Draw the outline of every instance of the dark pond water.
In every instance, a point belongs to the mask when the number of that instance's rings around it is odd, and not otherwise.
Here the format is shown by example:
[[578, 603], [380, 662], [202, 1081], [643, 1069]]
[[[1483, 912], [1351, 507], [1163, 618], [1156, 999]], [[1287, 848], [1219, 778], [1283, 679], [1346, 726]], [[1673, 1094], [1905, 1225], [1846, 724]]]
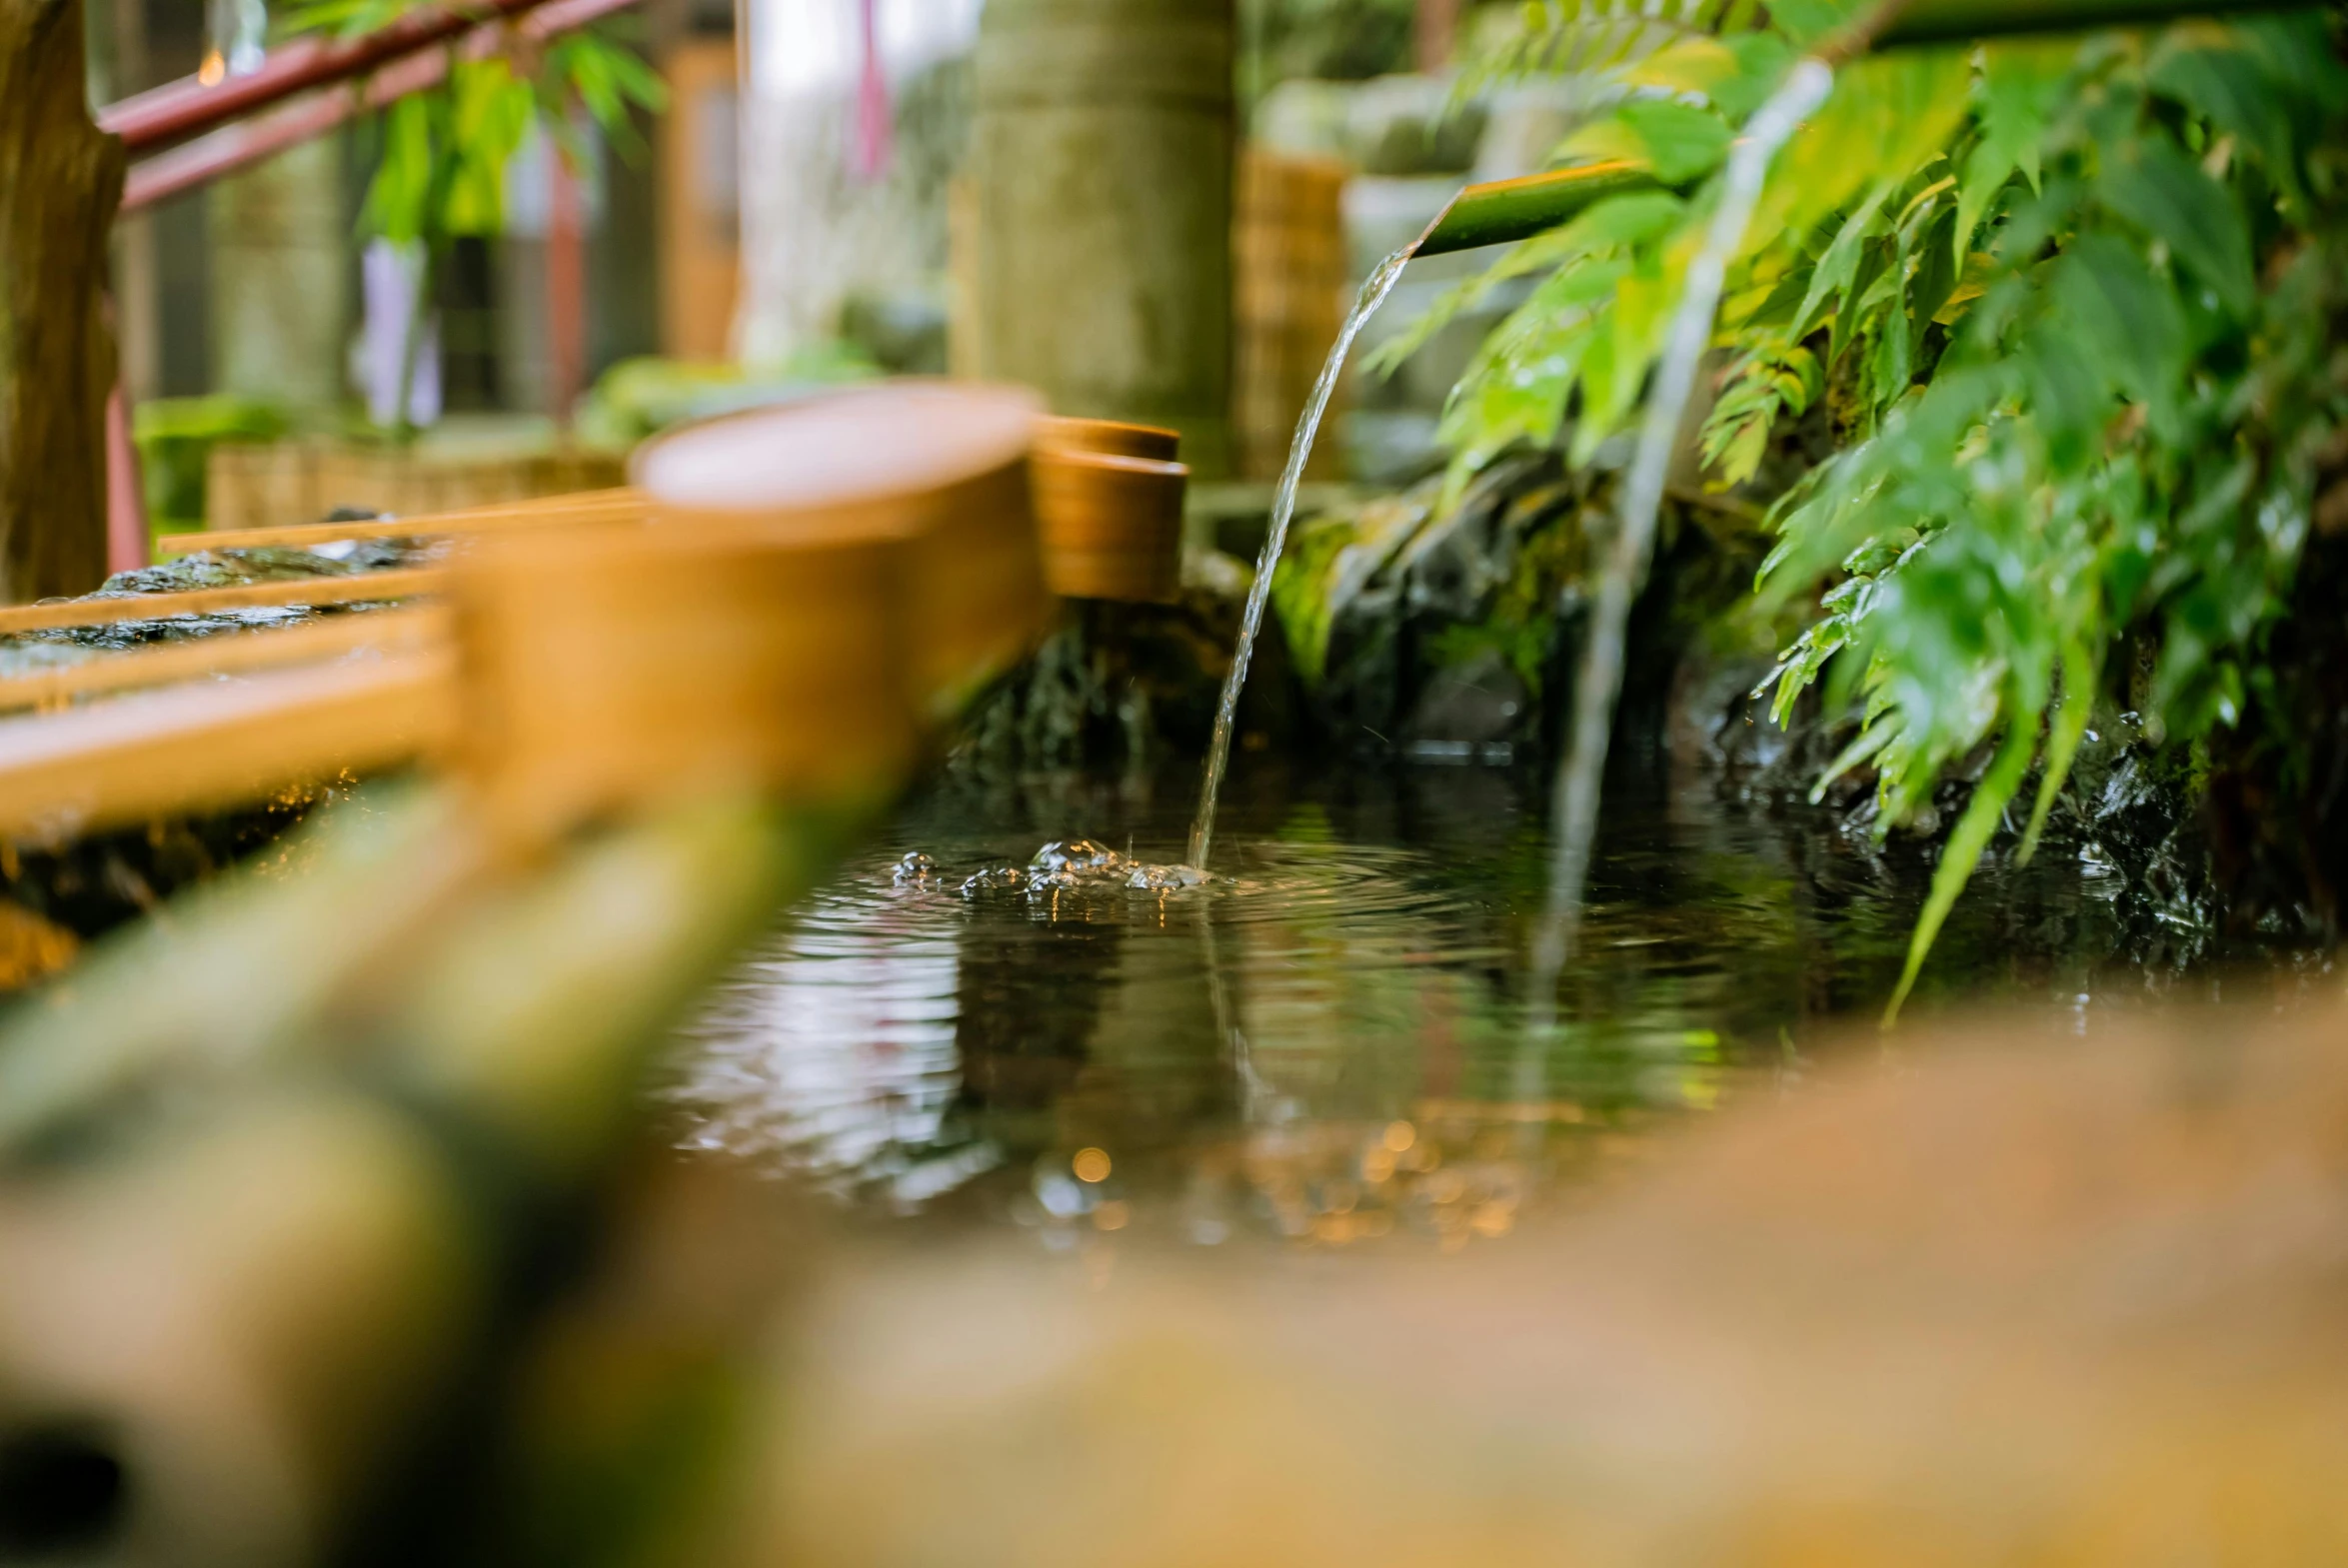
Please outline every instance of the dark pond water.
[[[1455, 1249], [1508, 1232], [1531, 1205], [1570, 1201], [1638, 1151], [1649, 1130], [1749, 1095], [1797, 1091], [1811, 1065], [1838, 1052], [1887, 1048], [1871, 1022], [1891, 986], [1931, 867], [1921, 847], [1877, 849], [1820, 815], [1734, 806], [1706, 787], [1608, 802], [1585, 937], [1561, 988], [1561, 1029], [1543, 1041], [1524, 1028], [1523, 963], [1543, 889], [1542, 782], [1529, 773], [1454, 766], [1302, 770], [1244, 759], [1207, 885], [1149, 890], [1108, 875], [1061, 886], [1001, 885], [1048, 841], [1088, 837], [1144, 863], [1179, 858], [1192, 780], [1050, 778], [990, 786], [950, 782], [910, 804], [719, 990], [696, 1023], [671, 1093], [689, 1140], [813, 1182], [863, 1211], [1032, 1230], [1048, 1249], [1128, 1227], [1188, 1243], [1428, 1244]], [[2023, 870], [1986, 865], [1943, 937], [1909, 1015], [2002, 997], [2092, 1012], [2219, 985], [2201, 933], [2164, 930], [2109, 869], [2067, 850]], [[909, 879], [898, 867], [917, 851], [936, 869]]]

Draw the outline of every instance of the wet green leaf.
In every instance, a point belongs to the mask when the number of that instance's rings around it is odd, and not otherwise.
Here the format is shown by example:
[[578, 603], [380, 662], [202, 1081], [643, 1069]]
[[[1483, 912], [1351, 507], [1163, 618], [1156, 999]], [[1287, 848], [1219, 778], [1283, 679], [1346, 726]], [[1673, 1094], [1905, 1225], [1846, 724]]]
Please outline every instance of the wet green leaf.
[[2248, 236], [2241, 211], [2222, 187], [2185, 156], [2166, 135], [2149, 134], [2109, 151], [2099, 187], [2099, 196], [2115, 213], [2144, 229], [2217, 294], [2226, 309], [2239, 315], [2250, 309], [2255, 289]]
[[1656, 178], [1669, 185], [1682, 184], [1712, 170], [1724, 159], [1730, 138], [1728, 127], [1713, 110], [1678, 101], [1658, 98], [1636, 100], [1569, 137], [1559, 148], [1560, 156], [1570, 161], [1622, 160], [1650, 169]]

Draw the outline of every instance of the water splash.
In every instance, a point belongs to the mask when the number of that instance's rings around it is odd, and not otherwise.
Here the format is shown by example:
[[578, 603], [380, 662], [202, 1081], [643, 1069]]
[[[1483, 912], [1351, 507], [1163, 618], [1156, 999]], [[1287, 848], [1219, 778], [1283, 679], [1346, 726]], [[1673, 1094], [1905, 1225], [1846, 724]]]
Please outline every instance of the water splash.
[[1384, 260], [1364, 284], [1305, 404], [1275, 496], [1268, 537], [1258, 560], [1229, 674], [1221, 691], [1198, 807], [1189, 836], [1185, 863], [1202, 871], [1207, 864], [1219, 792], [1227, 765], [1237, 707], [1251, 661], [1252, 650], [1269, 597], [1274, 570], [1281, 556], [1304, 470], [1350, 348], [1364, 326], [1391, 293], [1417, 249], [1416, 241]]
[[[1570, 747], [1556, 778], [1549, 895], [1535, 941], [1529, 977], [1532, 1022], [1526, 1050], [1538, 1051], [1555, 1025], [1557, 985], [1578, 933], [1612, 721], [1622, 685], [1625, 630], [1631, 605], [1646, 572], [1667, 475], [1700, 361], [1709, 344], [1729, 262], [1741, 247], [1774, 157], [1832, 88], [1832, 70], [1820, 60], [1805, 57], [1750, 121], [1729, 156], [1721, 198], [1683, 285], [1623, 491], [1619, 524], [1606, 559], [1574, 695]], [[1537, 1058], [1527, 1054], [1527, 1070], [1537, 1071]]]
[[1001, 892], [1021, 892], [1031, 898], [1046, 898], [1061, 892], [1114, 888], [1163, 893], [1204, 886], [1211, 878], [1190, 865], [1150, 862], [1110, 848], [1088, 838], [1045, 843], [1026, 865], [987, 864], [957, 880], [941, 870], [933, 856], [919, 851], [907, 854], [892, 871], [895, 887], [929, 890], [953, 887], [966, 901]]

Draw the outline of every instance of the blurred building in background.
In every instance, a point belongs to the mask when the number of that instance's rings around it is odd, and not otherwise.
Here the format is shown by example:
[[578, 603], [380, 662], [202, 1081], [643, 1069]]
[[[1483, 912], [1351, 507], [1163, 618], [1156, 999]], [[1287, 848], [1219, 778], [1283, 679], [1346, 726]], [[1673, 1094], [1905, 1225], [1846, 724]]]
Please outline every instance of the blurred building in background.
[[[502, 233], [456, 241], [434, 283], [408, 415], [426, 430], [408, 456], [433, 475], [327, 497], [317, 476], [333, 447], [398, 411], [389, 349], [409, 336], [393, 272], [368, 289], [358, 223], [382, 133], [366, 121], [125, 219], [118, 229], [115, 302], [126, 388], [138, 413], [151, 519], [166, 527], [287, 522], [320, 505], [389, 508], [528, 493], [574, 441], [612, 456], [671, 421], [874, 373], [959, 373], [1035, 384], [1064, 411], [1179, 425], [1198, 474], [1267, 482], [1353, 291], [1380, 258], [1412, 237], [1462, 182], [1541, 167], [1571, 111], [1529, 88], [1459, 100], [1454, 62], [1509, 25], [1510, 7], [1416, 0], [650, 0], [619, 20], [661, 74], [671, 102], [620, 144], [582, 128], [576, 176], [535, 133], [507, 169]], [[1401, 484], [1434, 466], [1441, 400], [1484, 329], [1518, 297], [1503, 288], [1392, 377], [1353, 372], [1310, 478]], [[102, 0], [92, 6], [93, 98], [105, 101], [196, 72], [243, 9], [210, 23], [199, 0]], [[1363, 346], [1373, 351], [1478, 264], [1459, 257], [1416, 263]], [[294, 443], [306, 453], [216, 452]]]

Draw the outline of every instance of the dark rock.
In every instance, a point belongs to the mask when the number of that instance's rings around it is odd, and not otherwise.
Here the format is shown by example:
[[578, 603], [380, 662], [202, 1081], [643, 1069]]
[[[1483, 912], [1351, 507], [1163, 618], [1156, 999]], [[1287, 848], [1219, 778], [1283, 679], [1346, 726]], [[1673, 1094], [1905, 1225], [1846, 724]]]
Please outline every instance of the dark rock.
[[[981, 699], [965, 723], [949, 759], [955, 770], [1001, 773], [1026, 769], [1102, 766], [1142, 769], [1171, 756], [1188, 758], [1204, 753], [1237, 636], [1248, 579], [1245, 567], [1217, 555], [1186, 563], [1187, 582], [1178, 603], [1168, 606], [1072, 601], [1034, 656]], [[1279, 627], [1266, 617], [1239, 712], [1238, 745], [1245, 750], [1286, 739], [1292, 728], [1291, 676]]]
[[[1563, 731], [1574, 654], [1597, 549], [1613, 527], [1615, 478], [1602, 472], [1569, 473], [1555, 454], [1517, 454], [1490, 465], [1446, 510], [1439, 482], [1309, 519], [1298, 529], [1273, 591], [1318, 728], [1349, 749], [1410, 751], [1464, 743], [1492, 757], [1545, 754]], [[1743, 510], [1681, 498], [1666, 509], [1658, 560], [1633, 617], [1628, 682], [1617, 726], [1617, 760], [1624, 769], [1656, 769], [1674, 747], [1713, 745], [1702, 737], [1672, 736], [1673, 682], [1683, 654], [1748, 584], [1762, 544]]]
[[1523, 683], [1496, 652], [1486, 651], [1464, 664], [1436, 671], [1423, 687], [1403, 734], [1413, 748], [1429, 743], [1485, 746], [1504, 743], [1516, 732], [1530, 702]]
[[[322, 802], [347, 791], [353, 781], [290, 789], [246, 807], [204, 815], [167, 817], [136, 827], [81, 837], [60, 844], [0, 844], [0, 894], [30, 916], [80, 938], [93, 937], [147, 912], [175, 893], [272, 844]], [[113, 599], [308, 578], [342, 579], [416, 564], [437, 554], [439, 545], [377, 539], [332, 545], [319, 552], [271, 548], [196, 553], [110, 578], [93, 598]], [[85, 662], [111, 652], [305, 621], [321, 616], [367, 613], [365, 606], [263, 608], [30, 632], [0, 639], [0, 674], [12, 675]]]

